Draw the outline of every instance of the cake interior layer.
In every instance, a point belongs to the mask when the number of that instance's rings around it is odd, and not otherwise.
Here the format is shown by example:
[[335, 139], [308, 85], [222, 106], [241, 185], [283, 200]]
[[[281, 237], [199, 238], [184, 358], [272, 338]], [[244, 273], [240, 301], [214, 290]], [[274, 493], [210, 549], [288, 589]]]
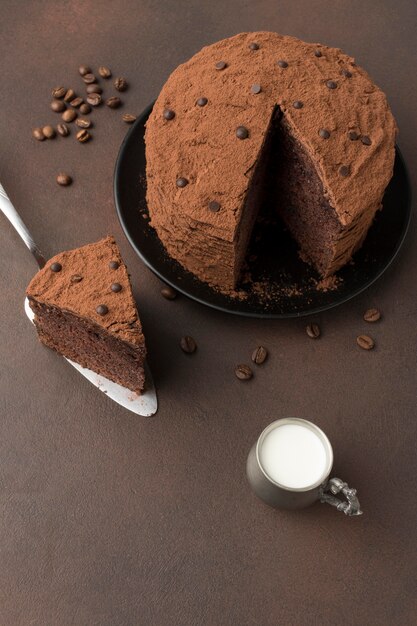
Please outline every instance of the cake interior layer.
[[144, 366], [145, 346], [135, 346], [119, 339], [93, 322], [67, 311], [48, 305], [42, 304], [31, 298], [30, 305], [35, 314], [35, 322], [41, 342], [64, 356], [86, 368], [92, 370], [110, 380], [138, 393], [144, 390]]

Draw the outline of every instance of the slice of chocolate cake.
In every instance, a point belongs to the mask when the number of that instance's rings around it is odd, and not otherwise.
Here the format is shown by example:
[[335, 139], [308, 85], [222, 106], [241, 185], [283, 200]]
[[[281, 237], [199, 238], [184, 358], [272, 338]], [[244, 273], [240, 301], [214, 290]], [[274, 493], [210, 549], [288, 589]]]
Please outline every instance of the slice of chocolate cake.
[[144, 338], [126, 267], [113, 237], [107, 237], [95, 243], [56, 255], [34, 276], [27, 289], [29, 304], [35, 315], [34, 321], [41, 342], [73, 361], [137, 393], [141, 393], [144, 387], [144, 363], [146, 351]]

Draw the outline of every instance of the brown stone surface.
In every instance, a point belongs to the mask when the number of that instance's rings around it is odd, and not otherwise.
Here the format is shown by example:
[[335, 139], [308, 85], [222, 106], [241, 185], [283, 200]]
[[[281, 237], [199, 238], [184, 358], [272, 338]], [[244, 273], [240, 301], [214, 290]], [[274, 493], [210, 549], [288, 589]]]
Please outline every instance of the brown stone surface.
[[[417, 96], [414, 73], [416, 7], [413, 2], [349, 3], [274, 1], [197, 3], [188, 1], [27, 3], [3, 0], [1, 28], [0, 179], [45, 253], [51, 256], [114, 232], [132, 277], [160, 400], [158, 416], [148, 420], [130, 414], [100, 393], [63, 360], [41, 346], [23, 311], [24, 290], [37, 267], [8, 222], [0, 215], [2, 335], [2, 365], [0, 371], [0, 472], [1, 498], [0, 621], [2, 625], [229, 625], [411, 625], [415, 619], [416, 435], [416, 306], [417, 239], [413, 225], [399, 258], [375, 286], [350, 303], [310, 320], [320, 324], [322, 337], [314, 342], [305, 335], [306, 320], [264, 322], [237, 318], [208, 310], [181, 297], [170, 303], [160, 296], [160, 283], [135, 256], [118, 225], [112, 198], [112, 175], [116, 154], [127, 129], [119, 112], [105, 107], [94, 112], [94, 139], [83, 146], [72, 136], [38, 143], [31, 135], [32, 128], [59, 120], [49, 108], [50, 90], [58, 84], [84, 93], [78, 65], [110, 66], [114, 76], [125, 75], [131, 88], [123, 94], [124, 111], [136, 114], [157, 96], [170, 71], [205, 45], [242, 31], [269, 29], [348, 50], [387, 94], [400, 129], [400, 142], [415, 187]], [[246, 456], [257, 435], [272, 419], [288, 415], [310, 418], [326, 431], [334, 446], [337, 473], [358, 489], [365, 516], [350, 520], [328, 506], [318, 505], [301, 513], [277, 512], [265, 506], [249, 491], [244, 472]], [[256, 345], [268, 347], [269, 359], [247, 384], [234, 376], [236, 364], [248, 362]], [[369, 352], [358, 349], [355, 337], [370, 331], [362, 315], [370, 306], [380, 309], [384, 318], [371, 328], [377, 347]], [[195, 337], [199, 350], [191, 356], [181, 353], [178, 340], [186, 334]], [[54, 180], [60, 170], [74, 177], [74, 185], [62, 189]], [[112, 87], [103, 81], [106, 96], [113, 95]]]

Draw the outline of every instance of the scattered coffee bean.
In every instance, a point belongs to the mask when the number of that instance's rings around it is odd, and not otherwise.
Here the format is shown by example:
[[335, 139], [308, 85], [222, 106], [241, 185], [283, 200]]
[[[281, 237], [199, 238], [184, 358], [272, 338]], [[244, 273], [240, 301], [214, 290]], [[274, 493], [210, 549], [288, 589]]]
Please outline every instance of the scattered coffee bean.
[[98, 70], [99, 75], [103, 78], [110, 78], [112, 74], [110, 69], [108, 67], [104, 66], [100, 66]]
[[68, 109], [62, 114], [62, 118], [64, 121], [69, 123], [75, 120], [77, 116], [77, 112], [73, 109]]
[[352, 77], [352, 73], [349, 70], [343, 69], [341, 72], [342, 75], [348, 78], [351, 78]]
[[225, 69], [227, 67], [227, 63], [223, 61], [220, 61], [215, 64], [215, 69], [220, 71]]
[[90, 140], [92, 138], [91, 137], [90, 133], [86, 130], [81, 130], [77, 132], [76, 137], [79, 142], [84, 143]]
[[97, 314], [101, 315], [102, 316], [106, 315], [108, 312], [108, 308], [105, 304], [101, 304], [97, 306], [96, 309]]
[[279, 60], [277, 63], [280, 68], [286, 68], [288, 67], [288, 63], [284, 60]]
[[219, 202], [214, 200], [212, 201], [210, 201], [208, 207], [209, 205], [209, 210], [214, 213], [218, 212], [220, 210], [221, 206]]
[[251, 369], [248, 365], [244, 364], [239, 364], [235, 369], [235, 374], [238, 379], [244, 381], [250, 380], [253, 377], [253, 373]]
[[91, 71], [92, 71], [90, 67], [85, 65], [81, 65], [79, 68], [79, 73], [81, 76], [85, 76], [87, 74], [91, 73]]
[[53, 100], [50, 105], [52, 110], [55, 112], [61, 112], [65, 110], [67, 108], [66, 107], [65, 103], [61, 100]]
[[202, 97], [198, 99], [196, 103], [198, 106], [203, 107], [208, 103], [208, 99], [206, 97]]
[[373, 349], [375, 345], [374, 340], [370, 337], [366, 335], [359, 335], [356, 340], [358, 345], [363, 349], [365, 350], [369, 350]]
[[93, 125], [92, 124], [91, 120], [83, 118], [79, 118], [75, 120], [75, 123], [78, 127], [83, 128], [89, 128]]
[[64, 87], [60, 86], [57, 86], [59, 87], [55, 87], [52, 91], [52, 94], [53, 98], [60, 99], [64, 97], [66, 93], [66, 89]]
[[61, 186], [69, 186], [72, 182], [72, 178], [68, 175], [64, 173], [59, 173], [56, 178], [57, 183]]
[[370, 146], [372, 143], [371, 139], [367, 136], [361, 136], [361, 142], [363, 145]]
[[177, 293], [173, 288], [169, 286], [166, 286], [161, 289], [161, 294], [164, 298], [168, 300], [172, 300], [176, 299], [177, 295]]
[[121, 291], [122, 289], [122, 285], [119, 283], [113, 283], [111, 286], [111, 291], [115, 293], [117, 293]]
[[109, 262], [109, 268], [115, 270], [117, 270], [119, 267], [119, 262], [113, 260]]
[[295, 109], [299, 109], [303, 108], [303, 102], [298, 100], [293, 102], [293, 106]]
[[70, 131], [68, 127], [65, 123], [61, 123], [56, 126], [58, 134], [64, 137], [68, 136], [70, 133]]
[[316, 339], [320, 337], [321, 333], [320, 328], [317, 324], [313, 323], [312, 324], [308, 324], [306, 327], [306, 332], [309, 337], [313, 339]]
[[70, 281], [73, 283], [78, 283], [82, 281], [83, 279], [83, 277], [82, 276], [78, 274], [75, 274], [71, 276]]
[[163, 113], [163, 116], [165, 120], [169, 121], [175, 118], [175, 113], [173, 110], [169, 109], [165, 109]]
[[125, 91], [128, 87], [128, 85], [127, 80], [123, 77], [117, 77], [114, 82], [114, 86], [116, 89], [117, 90], [121, 92]]
[[103, 90], [102, 89], [99, 85], [95, 84], [90, 84], [86, 86], [86, 93], [95, 93], [102, 94]]
[[236, 130], [236, 137], [242, 140], [247, 139], [249, 136], [249, 132], [247, 128], [243, 126], [239, 126]]
[[61, 271], [62, 269], [62, 265], [59, 263], [57, 262], [53, 262], [50, 267], [51, 271], [56, 273]]
[[83, 75], [83, 79], [84, 83], [89, 84], [97, 83], [96, 82], [96, 77], [90, 72]]
[[64, 99], [65, 102], [69, 102], [75, 98], [76, 96], [74, 90], [70, 89], [68, 89], [65, 94]]
[[45, 137], [49, 139], [51, 139], [55, 137], [56, 133], [55, 134], [55, 130], [51, 125], [47, 125], [43, 127], [42, 131]]
[[324, 129], [320, 129], [319, 132], [319, 136], [324, 139], [328, 139], [330, 136], [330, 132], [328, 130]]
[[251, 358], [254, 363], [258, 365], [260, 365], [264, 363], [267, 358], [268, 354], [266, 348], [262, 346], [258, 346], [253, 352]]
[[314, 53], [317, 58], [318, 58], [322, 57], [322, 53], [318, 48]]
[[81, 114], [85, 115], [90, 113], [91, 111], [91, 106], [87, 103], [83, 103], [82, 105], [81, 103], [80, 110], [79, 108]]
[[83, 105], [83, 98], [79, 97], [76, 97], [76, 98], [70, 101], [70, 105], [75, 108], [81, 107], [80, 106], [82, 103]]
[[114, 109], [115, 109], [121, 106], [122, 103], [119, 97], [114, 96], [109, 98], [106, 101], [106, 105], [111, 108]]
[[43, 132], [42, 128], [38, 127], [32, 130], [32, 134], [35, 139], [39, 141], [44, 141], [46, 138]]
[[251, 92], [254, 94], [258, 94], [262, 91], [261, 86], [260, 84], [253, 84], [251, 88]]
[[100, 105], [102, 101], [102, 98], [100, 94], [96, 93], [91, 93], [87, 95], [87, 103], [90, 105], [95, 107]]
[[126, 123], [131, 124], [136, 121], [136, 116], [126, 113], [122, 115], [122, 120]]
[[379, 310], [375, 308], [371, 308], [364, 312], [363, 319], [367, 322], [373, 323], [376, 322], [381, 319], [381, 314]]
[[339, 174], [344, 177], [345, 177], [349, 176], [350, 172], [350, 168], [347, 166], [341, 166], [339, 170]]
[[195, 340], [190, 336], [185, 336], [181, 338], [180, 342], [180, 346], [184, 353], [190, 354], [194, 353], [197, 347]]
[[332, 90], [337, 88], [337, 83], [334, 81], [330, 80], [326, 82], [326, 86], [330, 89]]
[[184, 188], [187, 185], [189, 181], [185, 178], [183, 177], [181, 177], [176, 180], [176, 186], [180, 188]]
[[350, 140], [355, 141], [359, 139], [359, 135], [354, 131], [349, 131], [348, 136]]
[[258, 50], [259, 48], [259, 44], [255, 42], [253, 42], [249, 44], [249, 48], [252, 50]]

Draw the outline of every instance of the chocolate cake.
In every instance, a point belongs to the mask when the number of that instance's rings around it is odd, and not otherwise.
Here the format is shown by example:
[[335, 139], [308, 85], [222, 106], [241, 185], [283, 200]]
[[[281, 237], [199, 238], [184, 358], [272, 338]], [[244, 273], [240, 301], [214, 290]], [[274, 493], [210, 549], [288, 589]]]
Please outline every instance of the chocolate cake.
[[128, 273], [113, 237], [107, 237], [95, 243], [55, 255], [34, 277], [26, 290], [29, 303], [35, 315], [34, 321], [41, 342], [73, 361], [139, 394], [144, 389], [144, 363], [146, 352], [142, 329], [133, 297]]
[[363, 241], [377, 211], [393, 171], [396, 124], [383, 93], [353, 59], [337, 49], [267, 32], [242, 33], [206, 47], [174, 71], [163, 88], [155, 104], [146, 127], [147, 201], [152, 225], [169, 254], [197, 277], [224, 291], [231, 290], [236, 286], [252, 230], [266, 190], [273, 191], [274, 207], [298, 243], [302, 258], [316, 267], [322, 277], [330, 276], [350, 260]]

